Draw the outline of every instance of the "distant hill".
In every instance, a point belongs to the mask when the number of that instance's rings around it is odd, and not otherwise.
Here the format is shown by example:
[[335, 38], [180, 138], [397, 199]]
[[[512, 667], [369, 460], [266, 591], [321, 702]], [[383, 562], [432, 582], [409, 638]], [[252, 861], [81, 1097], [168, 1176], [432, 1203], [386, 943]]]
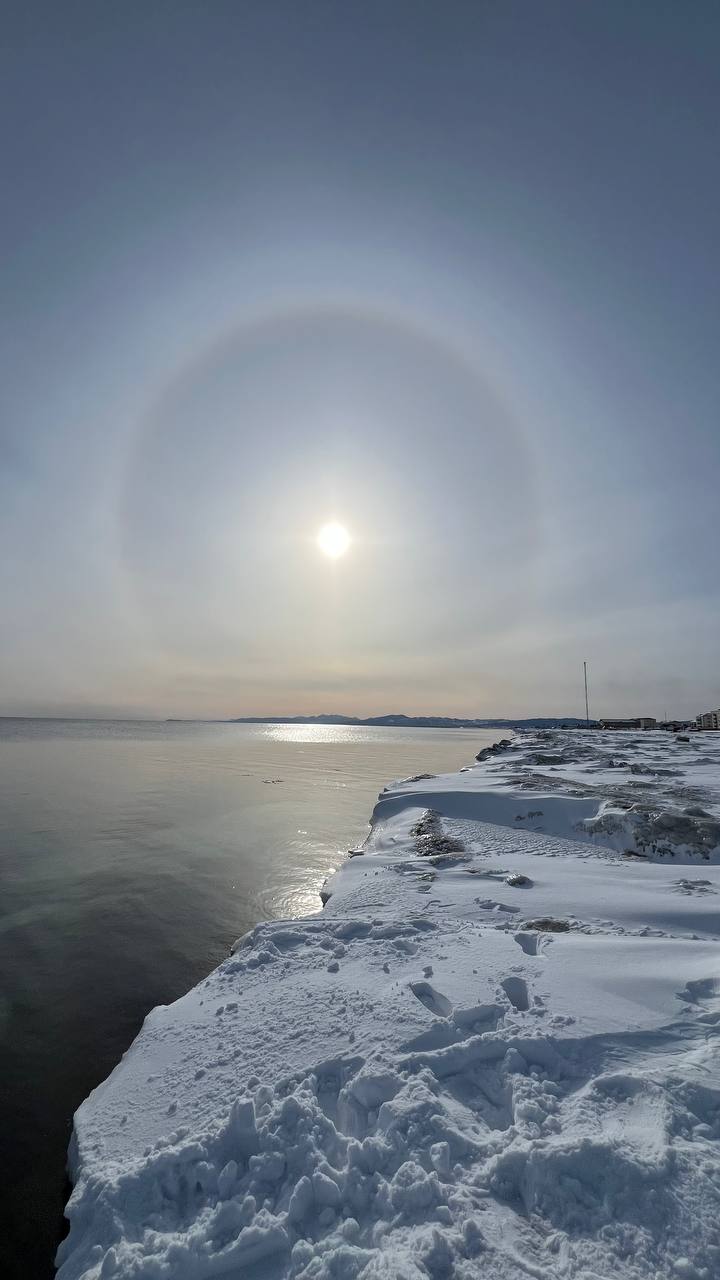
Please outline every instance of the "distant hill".
[[[366, 718], [329, 714], [309, 716], [257, 716], [232, 718], [228, 723], [304, 724], [393, 727], [449, 728], [470, 729], [502, 728], [513, 729], [531, 728], [585, 727], [586, 720], [575, 717], [555, 717], [512, 719], [474, 718], [460, 718], [436, 716], [409, 716], [402, 714], [389, 714]], [[598, 722], [590, 721], [594, 727]]]

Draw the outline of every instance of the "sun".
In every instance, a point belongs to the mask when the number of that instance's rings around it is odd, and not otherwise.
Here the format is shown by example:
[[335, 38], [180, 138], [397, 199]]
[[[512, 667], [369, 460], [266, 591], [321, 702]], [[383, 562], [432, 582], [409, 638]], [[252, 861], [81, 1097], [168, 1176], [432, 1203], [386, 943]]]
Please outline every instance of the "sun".
[[351, 541], [349, 533], [343, 525], [333, 521], [322, 526], [317, 535], [316, 541], [319, 549], [329, 558], [336, 559], [345, 554], [349, 547]]

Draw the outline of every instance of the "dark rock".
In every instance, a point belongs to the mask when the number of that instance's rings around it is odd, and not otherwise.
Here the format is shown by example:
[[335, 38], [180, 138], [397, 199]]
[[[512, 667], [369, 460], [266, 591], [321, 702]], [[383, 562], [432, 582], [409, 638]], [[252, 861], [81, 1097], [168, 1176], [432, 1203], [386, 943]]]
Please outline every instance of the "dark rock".
[[567, 921], [544, 917], [526, 921], [522, 927], [526, 930], [533, 930], [545, 932], [565, 932], [570, 930], [570, 925]]

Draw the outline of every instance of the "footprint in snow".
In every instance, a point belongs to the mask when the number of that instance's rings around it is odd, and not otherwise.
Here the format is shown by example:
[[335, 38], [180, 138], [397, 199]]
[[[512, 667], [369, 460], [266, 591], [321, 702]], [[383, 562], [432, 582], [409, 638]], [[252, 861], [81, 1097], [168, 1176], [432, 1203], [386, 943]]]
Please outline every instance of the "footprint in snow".
[[536, 956], [538, 953], [538, 935], [533, 933], [516, 933], [514, 939], [526, 955]]
[[516, 976], [510, 976], [502, 981], [500, 984], [508, 998], [516, 1010], [522, 1012], [526, 1012], [529, 1008], [529, 1000], [527, 984], [524, 979]]
[[426, 1008], [437, 1017], [448, 1018], [452, 1012], [453, 1007], [449, 999], [430, 985], [428, 981], [416, 981], [409, 984], [411, 991]]
[[391, 944], [396, 950], [409, 955], [414, 955], [417, 951], [417, 945], [402, 938], [398, 938], [393, 940]]
[[520, 932], [513, 934], [514, 939], [526, 955], [541, 957], [548, 946], [552, 945], [552, 937], [541, 932]]

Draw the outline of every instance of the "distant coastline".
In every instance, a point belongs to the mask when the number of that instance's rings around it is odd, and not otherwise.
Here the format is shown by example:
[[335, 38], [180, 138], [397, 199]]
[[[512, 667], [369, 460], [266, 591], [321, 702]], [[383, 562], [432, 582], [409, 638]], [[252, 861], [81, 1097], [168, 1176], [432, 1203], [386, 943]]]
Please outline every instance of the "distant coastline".
[[365, 718], [328, 714], [309, 716], [253, 716], [232, 718], [227, 723], [295, 724], [379, 727], [484, 729], [505, 728], [569, 728], [585, 726], [586, 720], [575, 717], [560, 717], [513, 719], [489, 718], [458, 718], [438, 716], [409, 716], [402, 714], [391, 714]]
[[[523, 729], [585, 728], [588, 723], [584, 718], [568, 716], [525, 718], [461, 718], [437, 716], [409, 716], [397, 713], [365, 718], [337, 714], [248, 716], [244, 717], [152, 717], [56, 715], [12, 715], [0, 714], [0, 722], [37, 722], [99, 724], [281, 724], [412, 728], [505, 729]], [[598, 722], [590, 719], [590, 727], [598, 727]]]

